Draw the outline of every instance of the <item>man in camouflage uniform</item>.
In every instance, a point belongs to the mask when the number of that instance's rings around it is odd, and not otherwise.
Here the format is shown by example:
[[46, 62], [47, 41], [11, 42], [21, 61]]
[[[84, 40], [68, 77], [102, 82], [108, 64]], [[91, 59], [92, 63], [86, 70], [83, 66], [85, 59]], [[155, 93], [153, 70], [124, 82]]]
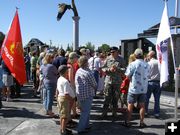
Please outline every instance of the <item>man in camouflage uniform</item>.
[[124, 73], [125, 63], [124, 59], [120, 56], [118, 52], [118, 48], [116, 47], [111, 47], [110, 50], [111, 55], [108, 57], [107, 58], [105, 63], [102, 69], [106, 74], [105, 81], [105, 87], [104, 91], [105, 95], [105, 99], [103, 107], [103, 111], [101, 116], [104, 117], [107, 115], [108, 110], [110, 103], [112, 106], [112, 114], [115, 118], [116, 114], [117, 116], [116, 112], [118, 107], [118, 99], [120, 94], [119, 91], [121, 82], [122, 84], [122, 80], [121, 78]]

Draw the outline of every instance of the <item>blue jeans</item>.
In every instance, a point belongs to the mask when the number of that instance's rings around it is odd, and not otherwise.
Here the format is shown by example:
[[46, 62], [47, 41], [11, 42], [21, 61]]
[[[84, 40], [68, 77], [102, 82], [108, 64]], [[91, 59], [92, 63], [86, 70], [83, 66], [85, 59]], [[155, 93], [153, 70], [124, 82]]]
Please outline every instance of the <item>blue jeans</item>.
[[87, 128], [89, 127], [90, 113], [92, 102], [93, 97], [89, 97], [88, 99], [81, 101], [79, 101], [81, 110], [80, 120], [79, 121], [77, 131], [79, 132], [83, 131]]
[[96, 82], [97, 84], [97, 88], [95, 90], [95, 96], [98, 88], [99, 76], [99, 72], [97, 70], [93, 70], [92, 72], [94, 77], [95, 77]]
[[52, 111], [52, 107], [55, 93], [56, 87], [56, 85], [48, 85], [46, 84], [43, 89], [43, 104], [46, 111]]
[[159, 114], [160, 112], [160, 98], [161, 92], [160, 83], [159, 82], [155, 82], [151, 81], [153, 82], [148, 82], [148, 88], [146, 96], [147, 100], [146, 98], [146, 105], [145, 106], [147, 114], [148, 112], [149, 100], [151, 96], [152, 92], [153, 93], [154, 99], [154, 114]]

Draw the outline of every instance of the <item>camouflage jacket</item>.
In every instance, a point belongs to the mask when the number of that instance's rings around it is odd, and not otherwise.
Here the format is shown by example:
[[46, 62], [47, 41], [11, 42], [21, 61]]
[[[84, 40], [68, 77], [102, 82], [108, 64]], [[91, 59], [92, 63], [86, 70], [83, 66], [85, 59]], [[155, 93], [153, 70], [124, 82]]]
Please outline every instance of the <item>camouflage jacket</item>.
[[[124, 59], [120, 56], [119, 55], [116, 59], [111, 56], [107, 57], [107, 58], [102, 68], [102, 69], [106, 74], [105, 80], [105, 84], [118, 84], [120, 85], [122, 81], [122, 76], [124, 75], [125, 69], [125, 63]], [[116, 70], [115, 72], [111, 72], [110, 69], [113, 65], [114, 66], [115, 64]]]

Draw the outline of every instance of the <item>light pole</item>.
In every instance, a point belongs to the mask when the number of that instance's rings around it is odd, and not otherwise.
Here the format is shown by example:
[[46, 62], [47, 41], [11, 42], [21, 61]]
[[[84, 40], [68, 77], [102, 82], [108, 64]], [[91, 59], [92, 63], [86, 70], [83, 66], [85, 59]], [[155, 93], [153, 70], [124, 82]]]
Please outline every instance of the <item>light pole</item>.
[[73, 49], [74, 51], [78, 49], [79, 47], [79, 22], [80, 16], [79, 18], [78, 13], [74, 0], [72, 0], [71, 3], [71, 5], [68, 5], [64, 3], [60, 4], [59, 5], [59, 9], [57, 17], [58, 22], [59, 21], [66, 11], [68, 9], [70, 10], [71, 8], [74, 14], [73, 18], [72, 16], [73, 22]]

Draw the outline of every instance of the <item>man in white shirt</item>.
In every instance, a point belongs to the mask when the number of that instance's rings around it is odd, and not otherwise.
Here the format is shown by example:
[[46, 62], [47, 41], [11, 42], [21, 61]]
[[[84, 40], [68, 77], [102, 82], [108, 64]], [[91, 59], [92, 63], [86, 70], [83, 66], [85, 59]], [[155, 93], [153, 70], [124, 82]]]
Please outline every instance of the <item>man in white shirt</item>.
[[161, 93], [160, 80], [160, 74], [158, 66], [158, 60], [154, 58], [156, 57], [156, 56], [154, 51], [150, 51], [148, 54], [149, 63], [148, 61], [148, 63], [150, 67], [150, 73], [148, 81], [148, 88], [146, 96], [146, 113], [148, 114], [149, 99], [150, 99], [152, 93], [154, 97], [154, 116], [157, 118], [159, 118], [160, 114], [160, 97]]
[[[101, 69], [101, 61], [99, 57], [99, 52], [95, 52], [93, 57], [92, 57], [88, 60], [89, 68], [92, 72], [95, 78], [97, 85], [98, 87], [99, 77], [99, 73]], [[96, 88], [95, 92], [95, 96], [96, 96], [97, 88]]]

